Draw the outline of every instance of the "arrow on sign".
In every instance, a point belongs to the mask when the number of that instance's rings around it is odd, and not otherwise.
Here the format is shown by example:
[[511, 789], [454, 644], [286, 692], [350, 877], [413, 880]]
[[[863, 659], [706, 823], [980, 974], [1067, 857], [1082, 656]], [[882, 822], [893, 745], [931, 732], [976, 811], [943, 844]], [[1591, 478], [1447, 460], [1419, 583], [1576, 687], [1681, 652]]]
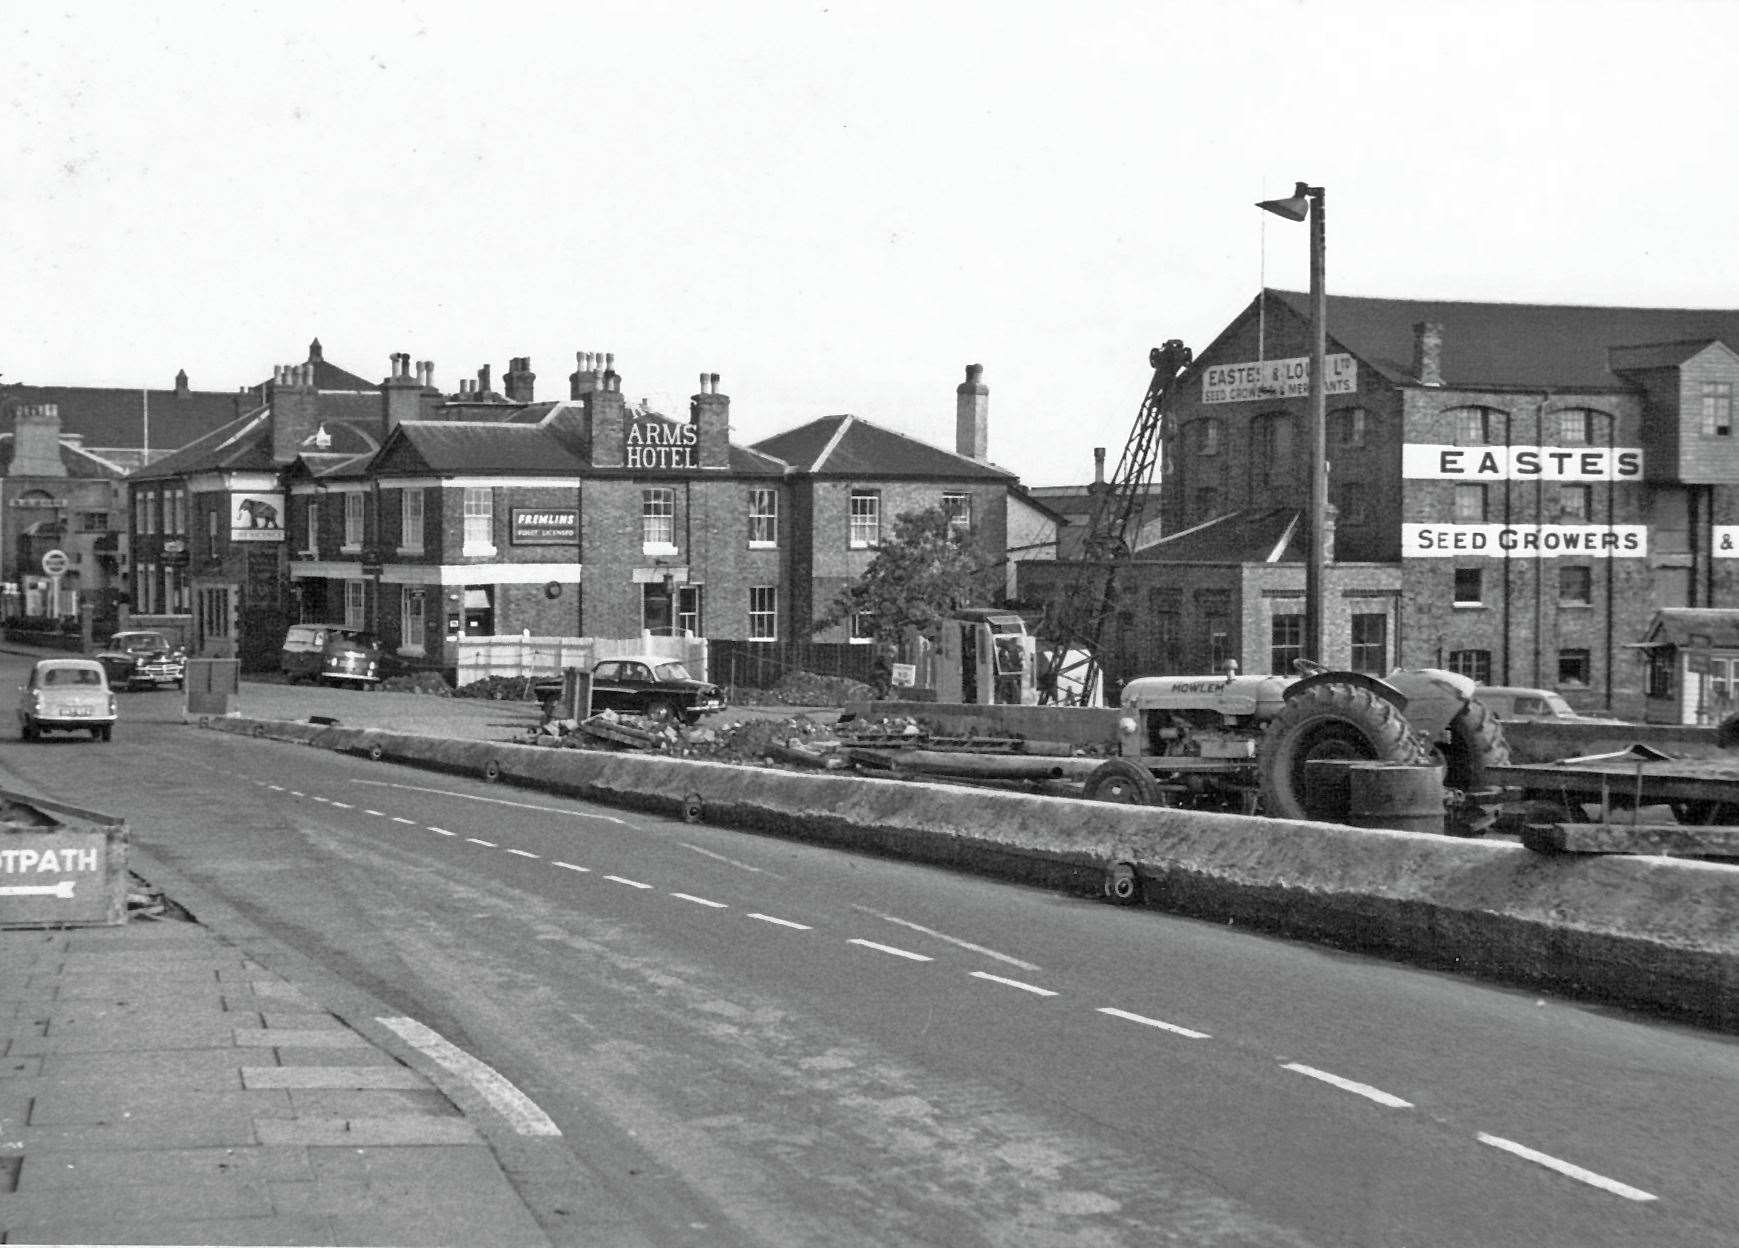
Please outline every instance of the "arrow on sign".
[[0, 886], [0, 896], [51, 895], [61, 899], [74, 899], [75, 880], [64, 880], [52, 885], [28, 886]]

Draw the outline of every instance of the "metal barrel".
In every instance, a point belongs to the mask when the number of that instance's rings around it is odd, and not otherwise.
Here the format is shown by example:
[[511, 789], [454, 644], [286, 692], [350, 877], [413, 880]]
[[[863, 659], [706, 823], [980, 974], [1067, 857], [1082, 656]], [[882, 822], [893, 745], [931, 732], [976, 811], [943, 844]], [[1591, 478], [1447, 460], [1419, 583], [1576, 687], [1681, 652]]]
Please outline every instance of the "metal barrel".
[[1357, 762], [1348, 767], [1348, 821], [1352, 826], [1443, 834], [1445, 826], [1445, 792], [1443, 786], [1444, 769], [1438, 765]]

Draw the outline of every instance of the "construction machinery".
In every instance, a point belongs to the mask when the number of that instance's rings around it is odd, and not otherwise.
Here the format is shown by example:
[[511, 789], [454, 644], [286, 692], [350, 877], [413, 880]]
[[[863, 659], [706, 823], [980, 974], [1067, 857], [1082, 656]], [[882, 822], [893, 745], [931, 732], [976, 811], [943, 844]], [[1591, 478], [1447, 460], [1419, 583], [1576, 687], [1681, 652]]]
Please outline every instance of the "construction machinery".
[[1119, 605], [1119, 572], [1132, 554], [1131, 540], [1157, 461], [1162, 431], [1161, 401], [1165, 393], [1194, 357], [1181, 340], [1173, 339], [1150, 351], [1149, 361], [1154, 371], [1136, 420], [1112, 478], [1096, 491], [1094, 512], [1085, 539], [1078, 579], [1066, 592], [1049, 602], [1040, 632], [1040, 695], [1043, 702], [1067, 705], [1092, 705], [1105, 674], [1106, 642]]

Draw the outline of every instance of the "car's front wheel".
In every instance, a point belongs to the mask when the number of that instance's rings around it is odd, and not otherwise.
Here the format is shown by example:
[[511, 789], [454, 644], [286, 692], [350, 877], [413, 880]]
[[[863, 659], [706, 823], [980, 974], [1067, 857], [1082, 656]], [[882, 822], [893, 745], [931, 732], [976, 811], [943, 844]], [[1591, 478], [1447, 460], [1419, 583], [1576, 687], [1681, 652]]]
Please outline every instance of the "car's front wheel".
[[112, 738], [113, 725], [102, 725], [104, 726], [93, 727], [91, 731], [93, 740], [101, 742], [110, 742]]
[[36, 740], [37, 736], [37, 729], [31, 720], [27, 718], [22, 721], [20, 733], [21, 739], [27, 742]]

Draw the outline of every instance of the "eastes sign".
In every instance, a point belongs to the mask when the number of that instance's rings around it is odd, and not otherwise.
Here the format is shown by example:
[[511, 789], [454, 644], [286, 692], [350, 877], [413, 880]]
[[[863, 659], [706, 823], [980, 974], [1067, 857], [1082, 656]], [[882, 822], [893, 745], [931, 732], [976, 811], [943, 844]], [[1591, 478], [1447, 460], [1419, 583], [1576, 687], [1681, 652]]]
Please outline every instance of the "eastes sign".
[[1403, 447], [1403, 474], [1410, 479], [1439, 479], [1473, 481], [1529, 480], [1568, 482], [1615, 481], [1641, 480], [1643, 472], [1643, 451], [1636, 447], [1544, 447], [1540, 446], [1474, 447], [1409, 443]]

